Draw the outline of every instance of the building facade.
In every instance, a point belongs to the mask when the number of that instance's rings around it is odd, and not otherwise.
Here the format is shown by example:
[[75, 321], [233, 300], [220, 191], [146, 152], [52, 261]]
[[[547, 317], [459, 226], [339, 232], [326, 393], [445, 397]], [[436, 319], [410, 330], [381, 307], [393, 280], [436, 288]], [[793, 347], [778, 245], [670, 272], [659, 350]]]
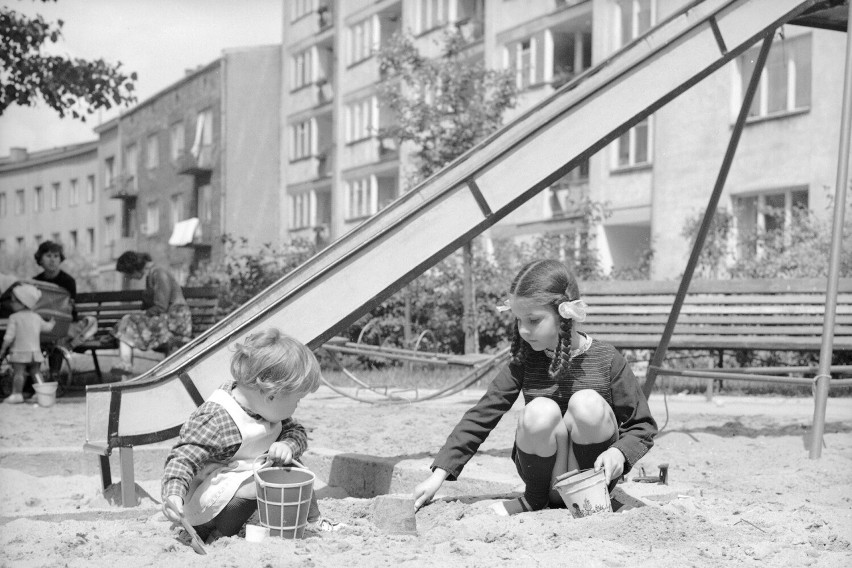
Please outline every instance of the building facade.
[[[517, 117], [688, 4], [688, 0], [304, 0], [285, 1], [282, 45], [224, 51], [220, 59], [200, 68], [98, 129], [96, 143], [29, 154], [20, 149], [0, 162], [0, 251], [34, 250], [38, 240], [54, 237], [93, 258], [102, 288], [122, 285], [113, 269], [115, 258], [126, 249], [144, 250], [183, 277], [201, 263], [222, 258], [222, 236], [246, 239], [252, 245], [302, 239], [324, 246], [383, 208], [402, 193], [411, 166], [410, 149], [379, 138], [379, 131], [395, 119], [376, 94], [381, 75], [376, 54], [397, 32], [409, 32], [424, 53], [435, 53], [446, 29], [460, 29], [470, 41], [468, 58], [513, 73], [519, 91], [518, 104], [505, 118]], [[571, 242], [593, 244], [606, 270], [630, 268], [654, 251], [648, 276], [664, 280], [681, 274], [691, 247], [683, 229], [703, 214], [721, 164], [757, 52], [754, 47], [628, 131], [489, 230], [494, 238], [548, 233], [562, 235]], [[733, 215], [736, 236], [760, 228], [787, 228], [797, 206], [827, 219], [836, 171], [845, 33], [787, 25], [777, 34], [719, 206]], [[588, 222], [592, 205], [604, 213], [597, 223]], [[87, 201], [94, 178], [94, 199]]]
[[19, 148], [0, 164], [0, 251], [7, 255], [32, 253], [41, 241], [52, 238], [89, 261], [95, 288], [113, 289], [142, 284], [127, 282], [115, 270], [115, 260], [126, 250], [146, 251], [157, 262], [169, 267], [181, 282], [200, 264], [223, 255], [223, 235], [246, 239], [251, 244], [280, 242], [280, 185], [278, 121], [281, 83], [280, 45], [227, 50], [216, 61], [188, 72], [185, 77], [94, 130], [98, 140], [89, 143], [30, 154]]
[[[688, 4], [686, 0], [442, 0], [362, 0], [358, 1], [302, 0], [285, 4], [282, 106], [282, 161], [288, 214], [283, 216], [288, 235], [338, 237], [399, 195], [405, 178], [406, 150], [389, 147], [378, 138], [379, 129], [392, 118], [374, 93], [381, 76], [375, 54], [396, 31], [409, 32], [427, 54], [448, 28], [460, 28], [471, 40], [470, 53], [491, 68], [513, 71], [519, 91], [519, 104], [505, 119], [516, 117], [592, 66], [600, 63]], [[683, 227], [704, 214], [758, 50], [754, 47], [639, 124], [495, 226], [490, 233], [497, 238], [549, 233], [594, 243], [605, 270], [632, 267], [655, 251], [648, 274], [653, 278], [674, 278], [683, 271], [690, 246]], [[790, 222], [792, 208], [803, 206], [824, 217], [836, 170], [845, 33], [788, 25], [777, 34], [719, 206], [735, 217], [735, 233]], [[594, 225], [585, 222], [590, 203], [599, 205], [604, 218]]]

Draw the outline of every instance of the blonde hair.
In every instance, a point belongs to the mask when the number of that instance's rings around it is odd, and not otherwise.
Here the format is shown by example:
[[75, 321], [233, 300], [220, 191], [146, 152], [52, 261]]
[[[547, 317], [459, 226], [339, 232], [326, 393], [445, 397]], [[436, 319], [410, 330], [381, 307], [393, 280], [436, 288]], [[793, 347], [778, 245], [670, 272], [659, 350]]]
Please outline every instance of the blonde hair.
[[266, 395], [283, 393], [292, 394], [306, 394], [314, 392], [318, 389], [321, 376], [320, 366], [315, 356], [305, 345], [276, 328], [270, 328], [265, 330], [251, 334], [241, 343], [236, 344], [230, 366], [231, 374], [239, 385], [261, 392]]

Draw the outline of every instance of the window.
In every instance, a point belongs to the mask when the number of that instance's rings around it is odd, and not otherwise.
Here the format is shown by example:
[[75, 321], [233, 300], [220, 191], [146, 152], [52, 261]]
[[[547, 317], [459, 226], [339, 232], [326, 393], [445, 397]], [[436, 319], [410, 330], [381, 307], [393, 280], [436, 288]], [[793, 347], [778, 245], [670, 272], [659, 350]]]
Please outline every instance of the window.
[[41, 244], [43, 240], [43, 236], [40, 234], [38, 234], [34, 236], [34, 240], [36, 245], [40, 245]]
[[6, 240], [4, 239], [0, 239], [0, 254], [2, 254], [6, 252]]
[[170, 144], [170, 159], [174, 162], [179, 159], [184, 150], [185, 144], [185, 132], [183, 122], [179, 122], [172, 125], [169, 132]]
[[312, 47], [293, 56], [292, 61], [292, 89], [295, 90], [310, 84], [313, 82]]
[[43, 188], [40, 186], [36, 186], [34, 192], [34, 196], [33, 209], [35, 213], [41, 212], [44, 208], [44, 199]]
[[314, 0], [290, 0], [291, 10], [291, 21], [297, 20], [311, 13], [314, 9]]
[[95, 177], [96, 176], [92, 175], [87, 176], [86, 199], [88, 203], [92, 203], [95, 199]]
[[312, 209], [315, 208], [315, 195], [312, 191], [290, 196], [290, 228], [297, 229], [313, 226]]
[[138, 156], [138, 148], [136, 144], [131, 144], [125, 148], [125, 166], [124, 171], [126, 175], [127, 189], [130, 190], [137, 190]]
[[16, 244], [17, 250], [22, 251], [25, 245], [25, 241], [24, 237], [20, 236], [16, 238]]
[[645, 119], [636, 126], [620, 136], [616, 144], [616, 168], [625, 168], [647, 164], [651, 162], [649, 153], [650, 145], [650, 132], [649, 119]]
[[[761, 77], [759, 86], [748, 115], [750, 117], [763, 117], [786, 113], [809, 108], [811, 103], [811, 34], [806, 34], [773, 42]], [[737, 112], [754, 69], [758, 54], [760, 48], [753, 48], [738, 58], [740, 81], [735, 83], [733, 103]]]
[[112, 247], [115, 245], [116, 237], [116, 219], [114, 215], [109, 216], [105, 217], [104, 232], [104, 247]]
[[345, 138], [347, 143], [354, 142], [368, 138], [374, 135], [378, 130], [378, 100], [374, 97], [347, 104], [345, 111]]
[[95, 250], [95, 228], [87, 228], [86, 232], [87, 236], [86, 251], [87, 249], [88, 254], [94, 254]]
[[107, 157], [104, 162], [104, 184], [105, 188], [111, 187], [113, 183], [115, 174], [114, 165], [115, 160], [114, 157]]
[[617, 0], [616, 4], [618, 15], [615, 21], [617, 28], [616, 36], [620, 42], [617, 47], [623, 47], [649, 30], [653, 24], [653, 15], [652, 13], [653, 5], [651, 0]]
[[20, 190], [16, 190], [15, 197], [15, 215], [21, 215], [25, 213], [25, 193], [23, 189], [18, 189]]
[[137, 211], [136, 200], [123, 200], [122, 205], [121, 230], [121, 236], [125, 238], [131, 238], [136, 236]]
[[173, 194], [170, 200], [170, 212], [171, 226], [173, 227], [178, 223], [184, 219], [184, 198], [183, 194]]
[[7, 200], [5, 192], [0, 192], [0, 218], [6, 217], [7, 213]]
[[417, 6], [415, 30], [419, 33], [424, 33], [432, 29], [445, 25], [449, 20], [449, 9], [451, 4], [449, 0], [418, 0]]
[[51, 240], [58, 243], [61, 242], [60, 233], [58, 232], [53, 232], [51, 236]]
[[159, 232], [159, 217], [160, 213], [159, 208], [159, 204], [155, 201], [147, 203], [145, 229], [143, 233], [147, 235], [152, 235]]
[[203, 149], [211, 147], [213, 143], [213, 114], [211, 109], [206, 109], [201, 111], [197, 115], [195, 137], [190, 152], [196, 159], [200, 160]]
[[61, 199], [61, 187], [60, 183], [53, 183], [51, 189], [51, 197], [50, 195], [51, 209], [56, 210], [59, 208]]
[[69, 205], [74, 206], [78, 205], [79, 201], [79, 193], [78, 180], [75, 178], [70, 180], [69, 185]]
[[209, 183], [201, 186], [196, 189], [196, 204], [197, 208], [196, 215], [199, 219], [200, 223], [205, 224], [211, 223], [213, 218], [212, 195], [212, 187]]
[[146, 163], [147, 169], [152, 170], [157, 168], [159, 164], [159, 150], [157, 133], [148, 136], [147, 140], [146, 157], [147, 158]]
[[302, 159], [310, 156], [314, 154], [313, 150], [312, 141], [314, 137], [315, 121], [313, 119], [297, 124], [291, 127], [292, 135], [290, 157], [292, 161]]
[[374, 176], [369, 176], [364, 178], [353, 180], [346, 182], [346, 210], [348, 219], [356, 219], [374, 214], [378, 208], [376, 186], [376, 181]]
[[734, 197], [734, 208], [737, 226], [737, 234], [738, 246], [741, 254], [761, 254], [761, 238], [780, 238], [786, 241], [790, 236], [790, 228], [797, 215], [806, 215], [809, 206], [808, 189], [799, 187], [769, 191], [754, 195]]
[[77, 230], [71, 230], [69, 233], [69, 243], [71, 251], [76, 251], [78, 247], [78, 234]]
[[348, 64], [353, 65], [370, 57], [373, 55], [374, 50], [378, 48], [379, 30], [379, 21], [378, 16], [374, 15], [359, 22], [351, 26], [347, 31], [349, 51], [348, 52]]

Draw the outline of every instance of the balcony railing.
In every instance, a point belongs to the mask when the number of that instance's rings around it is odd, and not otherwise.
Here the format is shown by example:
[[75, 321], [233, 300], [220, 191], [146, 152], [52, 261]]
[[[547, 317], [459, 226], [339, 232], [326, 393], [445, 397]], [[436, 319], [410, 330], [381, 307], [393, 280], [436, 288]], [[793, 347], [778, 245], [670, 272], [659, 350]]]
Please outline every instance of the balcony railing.
[[214, 168], [215, 148], [212, 144], [200, 148], [197, 156], [190, 151], [185, 150], [180, 153], [177, 162], [177, 170], [178, 174], [191, 175], [197, 175], [211, 172]]
[[107, 187], [109, 197], [113, 199], [136, 199], [138, 195], [138, 185], [135, 176], [126, 173], [115, 176]]

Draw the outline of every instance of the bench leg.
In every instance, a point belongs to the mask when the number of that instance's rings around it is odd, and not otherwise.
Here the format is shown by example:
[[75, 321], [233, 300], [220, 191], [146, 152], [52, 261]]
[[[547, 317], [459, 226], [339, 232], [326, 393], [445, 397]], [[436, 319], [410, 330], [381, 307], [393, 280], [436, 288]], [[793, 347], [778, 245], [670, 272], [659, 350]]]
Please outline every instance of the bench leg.
[[97, 378], [99, 382], [103, 382], [103, 379], [96, 351], [96, 349], [91, 349], [92, 358]]
[[134, 507], [138, 505], [137, 497], [135, 489], [135, 480], [133, 458], [133, 451], [132, 447], [119, 447], [119, 455], [121, 474], [121, 485], [122, 507]]
[[109, 455], [99, 455], [99, 460], [101, 477], [101, 481], [103, 490], [107, 490], [112, 483], [111, 470], [109, 459]]

